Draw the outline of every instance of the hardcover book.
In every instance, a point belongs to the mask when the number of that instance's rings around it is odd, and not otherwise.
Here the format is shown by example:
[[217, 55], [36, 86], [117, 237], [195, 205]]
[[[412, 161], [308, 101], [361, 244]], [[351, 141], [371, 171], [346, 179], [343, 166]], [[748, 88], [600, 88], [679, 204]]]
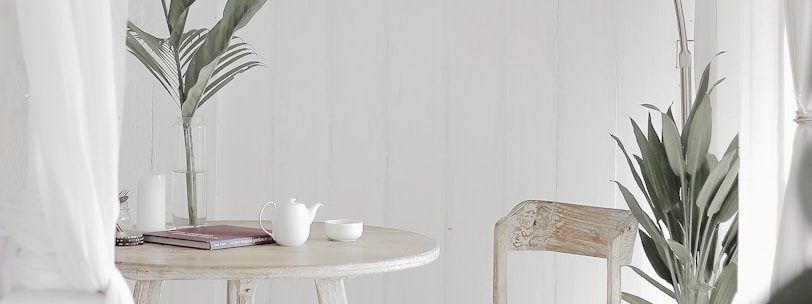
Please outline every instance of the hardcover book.
[[149, 232], [144, 233], [144, 241], [148, 242], [212, 250], [256, 245], [274, 243], [273, 238], [260, 229], [227, 225], [215, 225], [213, 226], [207, 226], [163, 231]]

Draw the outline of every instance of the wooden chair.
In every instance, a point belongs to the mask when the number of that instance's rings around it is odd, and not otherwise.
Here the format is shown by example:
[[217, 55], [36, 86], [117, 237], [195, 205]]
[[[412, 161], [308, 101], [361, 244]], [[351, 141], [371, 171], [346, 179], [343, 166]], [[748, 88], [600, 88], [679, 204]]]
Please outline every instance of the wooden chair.
[[530, 200], [520, 203], [506, 216], [495, 224], [494, 251], [493, 304], [507, 304], [507, 252], [528, 250], [560, 252], [607, 259], [607, 302], [611, 304], [619, 304], [621, 300], [620, 285], [620, 266], [630, 263], [637, 231], [638, 223], [630, 211], [555, 202]]

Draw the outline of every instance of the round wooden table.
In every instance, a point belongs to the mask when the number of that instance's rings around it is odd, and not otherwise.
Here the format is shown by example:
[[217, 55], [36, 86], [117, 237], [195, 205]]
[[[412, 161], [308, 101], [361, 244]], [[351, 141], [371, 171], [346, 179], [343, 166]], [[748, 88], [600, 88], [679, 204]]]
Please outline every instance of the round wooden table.
[[[396, 229], [371, 226], [364, 226], [363, 236], [359, 240], [351, 242], [337, 242], [328, 240], [324, 233], [323, 223], [313, 223], [307, 244], [299, 247], [287, 247], [274, 244], [215, 250], [211, 251], [191, 248], [150, 243], [131, 247], [116, 247], [116, 264], [125, 278], [136, 281], [134, 295], [136, 303], [159, 303], [161, 287], [164, 280], [200, 280], [223, 279], [227, 280], [228, 303], [252, 303], [257, 279], [286, 278], [309, 278], [315, 280], [319, 303], [347, 303], [344, 285], [344, 278], [361, 275], [395, 271], [426, 265], [439, 257], [439, 248], [435, 240], [423, 235]], [[211, 221], [209, 225], [223, 224], [250, 227], [258, 227], [257, 221]]]

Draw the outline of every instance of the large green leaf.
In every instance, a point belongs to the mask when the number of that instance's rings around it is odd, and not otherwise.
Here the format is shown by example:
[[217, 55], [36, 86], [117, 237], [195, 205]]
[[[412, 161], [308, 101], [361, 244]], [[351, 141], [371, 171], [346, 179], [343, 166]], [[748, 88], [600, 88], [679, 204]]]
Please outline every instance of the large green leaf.
[[651, 171], [658, 177], [653, 179], [656, 184], [659, 193], [662, 195], [660, 204], [666, 215], [672, 210], [674, 203], [678, 201], [680, 184], [679, 177], [673, 173], [668, 163], [668, 159], [664, 144], [659, 137], [652, 122], [651, 115], [649, 115], [647, 120], [648, 138], [651, 155], [647, 156], [647, 165], [651, 167]]
[[715, 287], [710, 299], [712, 304], [727, 304], [732, 303], [734, 297], [737, 290], [737, 263], [730, 263], [722, 269], [721, 273], [714, 287]]
[[192, 117], [200, 105], [201, 97], [211, 75], [212, 75], [217, 63], [216, 60], [203, 68], [200, 73], [201, 77], [198, 78], [198, 82], [190, 89], [185, 101], [181, 105], [181, 112], [183, 117]]
[[632, 304], [652, 304], [652, 303], [638, 296], [629, 293], [623, 292], [621, 296], [622, 300]]
[[[688, 138], [691, 132], [691, 123], [697, 109], [696, 105], [706, 98], [708, 92], [709, 76], [711, 68], [711, 62], [709, 62], [704, 69], [700, 80], [698, 84], [697, 93], [689, 114], [686, 121], [681, 138], [683, 146], [687, 146]], [[724, 53], [724, 51], [717, 53], [714, 57], [718, 56]]]
[[684, 153], [678, 130], [674, 121], [671, 117], [666, 114], [662, 114], [661, 121], [662, 124], [663, 142], [668, 160], [670, 166], [675, 175], [684, 178], [686, 168], [684, 157]]
[[724, 238], [722, 242], [722, 251], [726, 256], [731, 257], [733, 254], [734, 248], [737, 247], [738, 241], [738, 216], [736, 216], [728, 229]]
[[658, 250], [655, 243], [647, 233], [641, 229], [638, 229], [641, 241], [642, 246], [649, 262], [657, 275], [664, 280], [670, 284], [673, 284], [671, 273], [663, 257]]
[[708, 86], [710, 69], [712, 64], [708, 63], [705, 68], [698, 84], [698, 89], [687, 118], [681, 136], [682, 144], [685, 148], [688, 143], [688, 138], [691, 132], [691, 125], [695, 115], [697, 109], [697, 105], [703, 100], [704, 100], [706, 95]]
[[739, 167], [739, 159], [740, 158], [736, 157], [730, 167], [726, 175], [722, 181], [713, 198], [708, 208], [707, 213], [708, 217], [712, 216], [718, 212], [722, 207], [733, 187], [737, 182]]
[[693, 258], [692, 254], [686, 249], [684, 245], [677, 242], [673, 240], [667, 240], [668, 245], [679, 261], [685, 264], [692, 262]]
[[689, 174], [694, 175], [704, 163], [705, 157], [708, 152], [710, 145], [710, 140], [712, 131], [711, 114], [711, 108], [710, 101], [707, 96], [698, 103], [692, 121], [687, 125], [691, 130], [686, 147], [686, 154], [687, 170]]
[[643, 278], [651, 284], [660, 290], [664, 293], [675, 299], [677, 297], [676, 296], [673, 291], [669, 289], [647, 274], [638, 268], [632, 265], [624, 265], [626, 266], [632, 269], [632, 270]]
[[633, 130], [642, 156], [639, 161], [639, 165], [642, 177], [645, 183], [646, 188], [641, 190], [648, 192], [651, 199], [652, 211], [657, 219], [663, 219], [668, 211], [670, 211], [670, 204], [666, 204], [667, 193], [664, 189], [666, 185], [663, 176], [657, 173], [655, 169], [656, 167], [651, 160], [654, 156], [648, 140], [636, 122], [632, 121]]
[[723, 203], [718, 215], [719, 222], [726, 222], [738, 212], [738, 182], [735, 182], [730, 192], [727, 197]]
[[661, 256], [667, 256], [669, 252], [669, 248], [667, 243], [663, 236], [663, 233], [651, 219], [642, 209], [636, 199], [627, 188], [617, 181], [612, 181], [617, 184], [617, 185], [628, 205], [630, 210], [643, 228], [652, 238], [657, 249], [660, 252]]
[[[190, 101], [196, 105], [199, 103], [203, 90], [207, 85], [211, 72], [217, 64], [217, 62], [227, 49], [236, 31], [249, 22], [250, 20], [266, 1], [264, 0], [229, 0], [224, 9], [222, 19], [217, 22], [208, 33], [206, 40], [193, 55], [186, 72], [185, 83], [186, 87], [184, 88], [187, 98], [198, 98]], [[199, 86], [199, 93], [191, 93], [192, 89]], [[212, 70], [205, 74], [203, 70], [209, 66]], [[202, 74], [203, 79], [199, 79]]]
[[615, 141], [618, 146], [621, 150], [627, 162], [629, 168], [636, 183], [646, 199], [646, 200], [651, 208], [651, 199], [648, 193], [645, 189], [643, 182], [640, 176], [637, 172], [628, 153], [623, 144], [618, 137], [611, 134], [610, 135]]
[[[705, 210], [707, 204], [713, 196], [719, 194], [724, 196], [720, 198], [719, 202], [713, 213], [717, 212], [721, 206], [722, 201], [726, 197], [727, 193], [719, 193], [720, 186], [728, 176], [733, 176], [730, 180], [731, 186], [738, 172], [738, 167], [736, 167], [734, 172], [731, 168], [734, 163], [738, 163], [738, 154], [736, 149], [732, 152], [724, 156], [717, 166], [713, 170], [707, 178], [701, 189], [696, 201], [697, 207], [701, 210]], [[708, 215], [712, 214], [709, 209]], [[730, 187], [728, 187], [727, 191], [729, 191]]]
[[172, 0], [166, 17], [168, 29], [170, 33], [170, 40], [172, 41], [172, 45], [178, 47], [180, 44], [181, 37], [184, 32], [184, 29], [190, 6], [196, 1], [194, 0]]

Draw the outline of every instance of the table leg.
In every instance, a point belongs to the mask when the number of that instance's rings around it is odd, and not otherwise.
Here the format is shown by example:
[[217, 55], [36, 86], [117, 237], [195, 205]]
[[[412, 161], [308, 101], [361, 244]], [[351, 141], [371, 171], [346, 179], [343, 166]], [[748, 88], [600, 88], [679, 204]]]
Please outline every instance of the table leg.
[[227, 280], [227, 303], [232, 304], [254, 304], [254, 295], [256, 287], [256, 281], [248, 279], [246, 280]]
[[343, 278], [333, 278], [329, 279], [316, 279], [315, 282], [319, 303], [320, 304], [348, 304], [347, 300]]
[[160, 301], [161, 288], [164, 281], [162, 280], [148, 280], [142, 281], [138, 280], [140, 281], [136, 281], [133, 294], [135, 303], [140, 304], [158, 304]]

